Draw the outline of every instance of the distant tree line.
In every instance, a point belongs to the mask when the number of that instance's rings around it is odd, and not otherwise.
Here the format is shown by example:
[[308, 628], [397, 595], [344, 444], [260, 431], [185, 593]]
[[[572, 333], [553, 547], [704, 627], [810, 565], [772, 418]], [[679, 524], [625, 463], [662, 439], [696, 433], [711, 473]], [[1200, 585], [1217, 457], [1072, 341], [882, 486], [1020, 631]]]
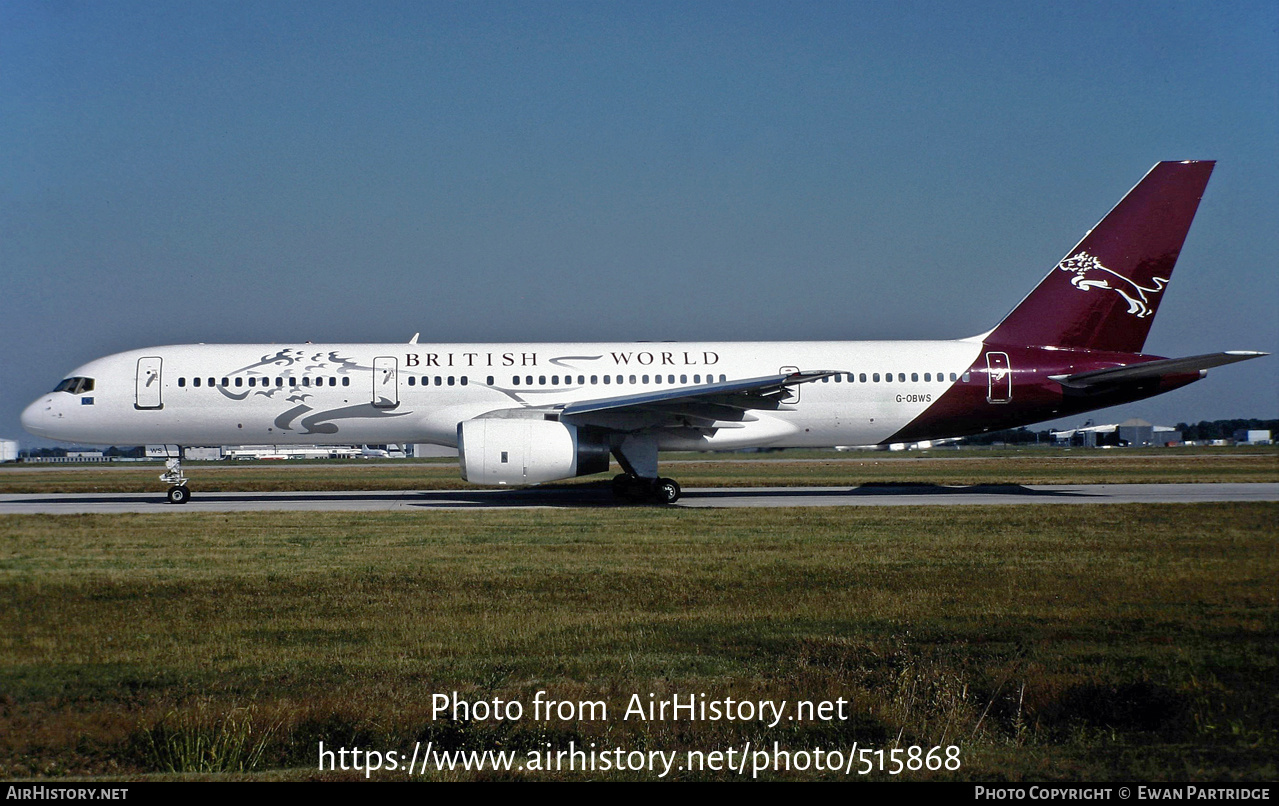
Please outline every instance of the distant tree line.
[[[1219, 439], [1231, 439], [1237, 430], [1269, 430], [1274, 434], [1279, 431], [1279, 419], [1265, 420], [1253, 418], [1204, 421], [1195, 424], [1177, 423], [1175, 429], [1181, 432], [1183, 441], [1203, 441]], [[959, 444], [972, 445], [988, 445], [999, 443], [1010, 445], [1041, 444], [1052, 444], [1051, 430], [1033, 431], [1022, 428], [990, 432], [964, 438]]]
[[1177, 430], [1181, 431], [1183, 440], [1190, 441], [1195, 441], [1232, 438], [1235, 432], [1239, 430], [1269, 430], [1273, 434], [1279, 430], [1279, 419], [1262, 420], [1258, 419], [1230, 419], [1228, 420], [1202, 421], [1196, 424], [1179, 423], [1175, 426]]
[[[69, 449], [60, 447], [36, 448], [24, 449], [20, 451], [20, 457], [48, 458], [53, 457], [66, 457], [70, 449], [77, 452], [96, 450], [96, 448], [81, 448]], [[145, 446], [125, 447], [117, 447], [113, 446], [102, 450], [103, 455], [107, 457], [124, 458], [145, 458]]]
[[994, 444], [1019, 445], [1035, 444], [1052, 445], [1053, 439], [1049, 430], [1033, 431], [1023, 427], [1015, 429], [1009, 429], [984, 433], [963, 438], [959, 444], [970, 445], [990, 445]]

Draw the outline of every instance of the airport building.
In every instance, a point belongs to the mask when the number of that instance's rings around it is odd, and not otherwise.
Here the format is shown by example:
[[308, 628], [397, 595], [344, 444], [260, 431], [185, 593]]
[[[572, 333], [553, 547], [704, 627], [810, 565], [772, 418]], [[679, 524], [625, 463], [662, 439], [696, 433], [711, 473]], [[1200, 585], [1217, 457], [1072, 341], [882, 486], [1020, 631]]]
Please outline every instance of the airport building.
[[1233, 439], [1237, 444], [1256, 445], [1267, 445], [1272, 444], [1271, 430], [1260, 430], [1242, 429], [1236, 430], [1233, 434]]
[[1077, 447], [1146, 447], [1157, 446], [1161, 447], [1181, 443], [1184, 439], [1182, 433], [1171, 426], [1156, 426], [1143, 420], [1133, 418], [1118, 424], [1090, 425], [1075, 429], [1053, 432], [1054, 443], [1058, 445]]

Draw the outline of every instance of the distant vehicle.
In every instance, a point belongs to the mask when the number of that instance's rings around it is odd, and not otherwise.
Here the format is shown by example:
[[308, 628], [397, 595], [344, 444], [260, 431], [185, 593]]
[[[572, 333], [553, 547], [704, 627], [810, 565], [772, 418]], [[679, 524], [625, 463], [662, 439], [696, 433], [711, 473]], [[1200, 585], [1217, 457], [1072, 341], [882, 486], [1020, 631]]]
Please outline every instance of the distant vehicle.
[[[608, 471], [612, 455], [623, 470], [613, 487], [622, 499], [672, 502], [680, 497], [679, 483], [658, 474], [658, 451], [905, 444], [1006, 429], [1154, 396], [1199, 380], [1212, 367], [1265, 355], [1259, 352], [1228, 352], [1169, 359], [1141, 353], [1214, 162], [1159, 162], [996, 327], [984, 334], [952, 341], [477, 344], [406, 344], [178, 345], [122, 352], [80, 366], [22, 413], [23, 427], [36, 436], [83, 443], [192, 445], [231, 444], [431, 443], [458, 448], [463, 478], [482, 484], [527, 485]], [[163, 476], [171, 502], [184, 503], [191, 493], [176, 457]], [[987, 287], [975, 266], [974, 294], [998, 292]], [[584, 304], [569, 287], [564, 296], [571, 306]]]

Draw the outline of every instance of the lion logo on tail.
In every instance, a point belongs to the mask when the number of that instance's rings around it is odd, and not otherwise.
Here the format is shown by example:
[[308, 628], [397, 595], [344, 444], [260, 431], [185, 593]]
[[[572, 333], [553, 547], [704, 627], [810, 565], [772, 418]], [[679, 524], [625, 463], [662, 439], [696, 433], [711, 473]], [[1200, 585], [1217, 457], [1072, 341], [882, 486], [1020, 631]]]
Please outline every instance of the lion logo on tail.
[[1086, 292], [1094, 288], [1111, 290], [1120, 295], [1129, 305], [1127, 313], [1142, 318], [1147, 318], [1154, 313], [1149, 295], [1160, 294], [1166, 287], [1168, 278], [1152, 277], [1153, 287], [1146, 287], [1139, 285], [1130, 279], [1107, 268], [1094, 256], [1086, 252], [1081, 252], [1073, 256], [1062, 260], [1056, 268], [1075, 275], [1069, 280], [1074, 287]]

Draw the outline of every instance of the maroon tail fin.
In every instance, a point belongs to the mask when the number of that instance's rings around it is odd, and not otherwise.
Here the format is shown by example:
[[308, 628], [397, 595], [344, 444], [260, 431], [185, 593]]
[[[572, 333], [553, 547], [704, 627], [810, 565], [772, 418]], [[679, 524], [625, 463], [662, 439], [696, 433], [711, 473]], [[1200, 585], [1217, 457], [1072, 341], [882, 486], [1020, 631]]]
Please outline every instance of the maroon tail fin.
[[1140, 353], [1215, 162], [1209, 161], [1160, 162], [1067, 254], [1038, 286], [986, 337], [987, 343], [1103, 350]]

